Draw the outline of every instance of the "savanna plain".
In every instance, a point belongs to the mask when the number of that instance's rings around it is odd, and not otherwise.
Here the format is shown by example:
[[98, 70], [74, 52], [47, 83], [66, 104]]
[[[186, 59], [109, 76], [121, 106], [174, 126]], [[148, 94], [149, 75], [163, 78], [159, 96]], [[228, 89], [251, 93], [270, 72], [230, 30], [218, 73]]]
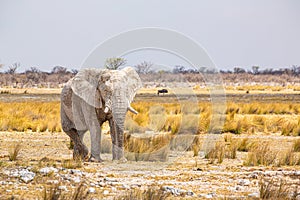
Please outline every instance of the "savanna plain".
[[[108, 123], [103, 125], [101, 152], [103, 163], [93, 163], [72, 159], [72, 148], [68, 136], [62, 132], [60, 122], [60, 106], [59, 97], [60, 89], [14, 89], [6, 88], [1, 90], [0, 105], [0, 199], [195, 199], [300, 199], [300, 96], [299, 87], [246, 86], [239, 87], [225, 87], [226, 97], [224, 113], [212, 109], [213, 104], [208, 89], [201, 87], [193, 87], [193, 94], [170, 93], [158, 96], [155, 89], [142, 88], [138, 93], [132, 105], [139, 113], [135, 115], [128, 113], [126, 117], [124, 138], [127, 163], [112, 161]], [[88, 132], [83, 140], [89, 145]], [[215, 123], [217, 119], [224, 123]]]

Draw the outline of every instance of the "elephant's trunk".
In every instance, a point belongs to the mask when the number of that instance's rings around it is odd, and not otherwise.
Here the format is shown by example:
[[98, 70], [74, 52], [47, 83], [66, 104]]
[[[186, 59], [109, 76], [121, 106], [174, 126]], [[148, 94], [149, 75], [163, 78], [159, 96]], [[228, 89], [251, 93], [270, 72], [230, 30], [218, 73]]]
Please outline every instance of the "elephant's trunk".
[[123, 159], [124, 157], [124, 126], [125, 118], [128, 107], [128, 103], [126, 103], [126, 102], [123, 95], [117, 95], [115, 96], [115, 100], [113, 103], [112, 108], [112, 112], [114, 124], [114, 134], [112, 134], [112, 137], [116, 137], [111, 139], [114, 141], [116, 142], [113, 145], [113, 159], [118, 159], [116, 160]]

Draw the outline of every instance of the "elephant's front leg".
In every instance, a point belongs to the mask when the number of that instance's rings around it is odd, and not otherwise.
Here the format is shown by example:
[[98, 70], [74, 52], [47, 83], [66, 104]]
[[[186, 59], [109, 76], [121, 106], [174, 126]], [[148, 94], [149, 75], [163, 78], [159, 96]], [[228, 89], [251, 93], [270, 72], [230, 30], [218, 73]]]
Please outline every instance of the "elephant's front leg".
[[95, 125], [90, 128], [91, 150], [91, 155], [89, 159], [89, 161], [94, 162], [101, 162], [103, 161], [100, 156], [100, 152], [101, 148], [100, 143], [101, 145], [101, 129], [99, 125], [97, 126]]
[[110, 132], [112, 143], [112, 156], [113, 158], [111, 159], [116, 160], [117, 158], [117, 136], [115, 128], [115, 124], [113, 120], [114, 119], [111, 119], [109, 120]]

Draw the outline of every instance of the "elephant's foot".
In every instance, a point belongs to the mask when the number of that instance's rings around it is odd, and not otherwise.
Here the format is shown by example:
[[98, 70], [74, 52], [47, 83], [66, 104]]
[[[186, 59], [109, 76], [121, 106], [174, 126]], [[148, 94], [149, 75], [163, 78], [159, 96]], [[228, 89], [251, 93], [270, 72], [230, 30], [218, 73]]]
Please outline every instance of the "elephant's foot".
[[122, 163], [128, 162], [126, 161], [128, 160], [124, 157], [123, 157], [119, 159], [113, 159], [113, 162]]
[[91, 162], [98, 162], [99, 163], [104, 161], [99, 157], [100, 158], [96, 158], [92, 156], [91, 155], [88, 161]]
[[75, 147], [74, 145], [73, 158], [75, 160], [80, 160], [85, 161], [88, 157], [88, 150], [86, 146], [82, 145], [76, 145]]
[[127, 162], [127, 159], [124, 157], [123, 156], [120, 160], [119, 158], [119, 162], [123, 163]]

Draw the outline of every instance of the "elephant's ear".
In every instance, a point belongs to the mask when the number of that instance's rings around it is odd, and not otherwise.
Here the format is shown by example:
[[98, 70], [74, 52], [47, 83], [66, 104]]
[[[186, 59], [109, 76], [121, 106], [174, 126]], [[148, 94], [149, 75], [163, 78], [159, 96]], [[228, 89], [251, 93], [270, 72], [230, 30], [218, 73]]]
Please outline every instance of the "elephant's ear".
[[142, 83], [140, 78], [136, 71], [131, 67], [127, 67], [122, 70], [126, 73], [127, 81], [127, 90], [126, 94], [129, 104], [132, 102], [135, 95], [138, 89], [140, 89], [142, 87]]
[[83, 69], [75, 76], [71, 82], [71, 87], [74, 93], [90, 105], [97, 108], [101, 108], [102, 106], [100, 94], [97, 88], [98, 82], [99, 73], [101, 73], [96, 69]]

